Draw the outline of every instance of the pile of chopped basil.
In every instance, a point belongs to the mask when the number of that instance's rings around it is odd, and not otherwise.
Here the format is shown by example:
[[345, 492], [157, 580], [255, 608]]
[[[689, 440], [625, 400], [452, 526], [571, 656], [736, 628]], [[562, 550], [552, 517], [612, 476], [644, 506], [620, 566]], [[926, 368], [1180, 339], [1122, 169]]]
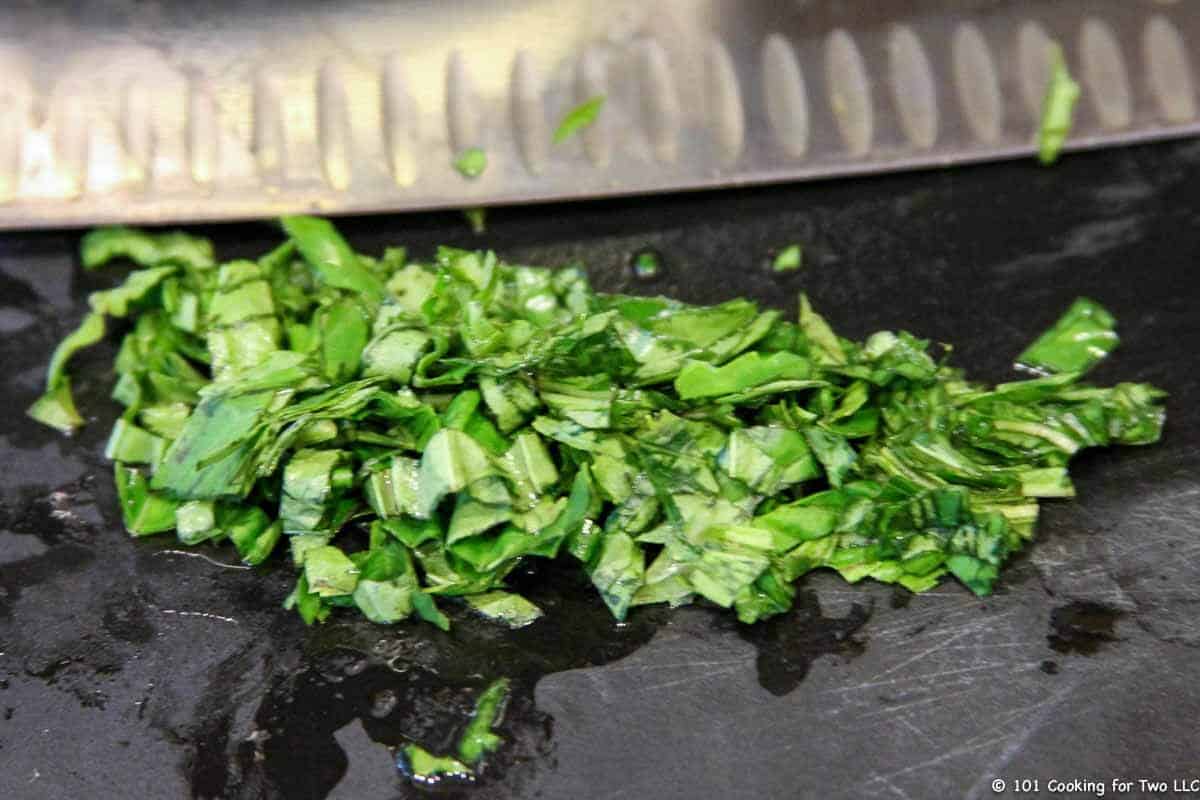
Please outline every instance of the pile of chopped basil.
[[833, 569], [851, 583], [868, 577], [922, 592], [950, 574], [980, 595], [990, 592], [1003, 562], [1032, 537], [1041, 499], [1073, 496], [1066, 462], [1083, 447], [1154, 443], [1163, 428], [1162, 392], [1146, 384], [1086, 385], [1080, 376], [1115, 346], [1114, 320], [1097, 304], [1083, 299], [1018, 359], [1041, 376], [991, 387], [974, 382], [930, 353], [929, 343], [904, 332], [881, 331], [858, 343], [839, 337], [802, 295], [797, 322], [740, 298], [706, 308], [665, 298], [597, 294], [578, 268], [547, 269], [506, 264], [493, 253], [441, 248], [432, 264], [412, 262], [397, 248], [376, 257], [356, 254], [328, 221], [294, 216], [281, 221], [288, 241], [259, 259], [218, 263], [208, 242], [187, 236], [105, 228], [86, 235], [81, 248], [85, 269], [124, 259], [139, 266], [119, 287], [90, 296], [91, 312], [53, 355], [46, 394], [30, 410], [37, 419], [67, 431], [81, 424], [64, 367], [73, 352], [104, 337], [108, 319], [126, 319], [113, 394], [126, 408], [108, 440], [126, 527], [136, 536], [172, 531], [187, 545], [228, 540], [249, 565], [282, 550], [299, 574], [287, 603], [311, 624], [338, 607], [355, 607], [370, 620], [386, 624], [416, 616], [446, 629], [449, 601], [513, 625], [528, 624], [542, 613], [532, 602], [506, 589], [506, 578], [524, 559], [556, 559], [558, 568], [583, 568], [617, 620], [639, 605], [707, 600], [752, 623], [790, 608], [796, 579], [814, 569]]

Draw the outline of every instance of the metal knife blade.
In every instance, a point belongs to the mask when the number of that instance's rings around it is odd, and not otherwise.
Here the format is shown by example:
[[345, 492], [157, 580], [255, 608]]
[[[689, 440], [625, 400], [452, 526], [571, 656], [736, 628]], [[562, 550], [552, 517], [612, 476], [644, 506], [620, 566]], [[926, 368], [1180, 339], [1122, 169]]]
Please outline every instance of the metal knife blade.
[[[1083, 92], [1067, 150], [1194, 134], [1200, 129], [1197, 60], [1189, 51], [1200, 38], [1200, 16], [1189, 3], [1135, 0], [837, 2], [833, 0], [533, 0], [351, 2], [69, 2], [54, 0], [10, 9], [0, 35], [0, 228], [259, 217], [291, 212], [345, 213], [478, 206], [829, 177], [1014, 157], [1033, 153], [1051, 42], [1059, 43]], [[600, 94], [606, 101], [596, 122], [561, 144], [551, 139], [558, 121], [573, 105]], [[489, 168], [473, 181], [453, 169], [454, 156], [471, 146], [486, 150]]]

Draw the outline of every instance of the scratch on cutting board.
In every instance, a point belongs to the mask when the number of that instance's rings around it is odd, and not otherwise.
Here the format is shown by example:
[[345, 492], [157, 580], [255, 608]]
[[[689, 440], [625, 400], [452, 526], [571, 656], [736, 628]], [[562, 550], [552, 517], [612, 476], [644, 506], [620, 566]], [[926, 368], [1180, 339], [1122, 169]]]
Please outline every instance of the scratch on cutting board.
[[653, 684], [646, 685], [638, 687], [639, 691], [648, 691], [661, 689], [684, 684], [698, 682], [714, 675], [724, 675], [733, 673], [738, 671], [746, 662], [738, 662], [736, 666], [717, 670], [707, 671], [691, 675], [674, 680]]
[[897, 784], [890, 780], [886, 780], [885, 783], [886, 787], [903, 800], [912, 800], [911, 796], [906, 792]]
[[[962, 602], [949, 604], [938, 604], [923, 608], [908, 607], [903, 614], [898, 614], [886, 619], [884, 623], [873, 625], [871, 633], [873, 638], [901, 633], [907, 638], [908, 632], [912, 630], [915, 624], [940, 617], [953, 618], [965, 617], [972, 618], [978, 616], [979, 599], [973, 598]], [[925, 595], [918, 595], [923, 599]]]
[[863, 691], [869, 689], [951, 676], [960, 675], [1001, 668], [1010, 669], [1014, 666], [1011, 662], [990, 662], [985, 664], [897, 677], [884, 680], [873, 680], [853, 685], [833, 687], [826, 690], [827, 693], [842, 693]]
[[[987, 764], [976, 783], [968, 790], [966, 797], [972, 800], [985, 796], [990, 790], [990, 779], [1017, 755], [1028, 742], [1047, 722], [1069, 697], [1085, 683], [1085, 677], [1063, 687], [1045, 699], [1012, 710], [1004, 715], [994, 724], [981, 731], [977, 737], [947, 752], [937, 755], [913, 765], [887, 773], [873, 776], [860, 785], [881, 784], [886, 787], [892, 787], [896, 778], [941, 764], [948, 760], [1002, 743], [1007, 743]], [[1011, 728], [1019, 723], [1019, 729], [1001, 736], [986, 736], [994, 731], [1005, 728]]]
[[174, 615], [184, 617], [197, 617], [236, 625], [240, 624], [235, 618], [225, 616], [207, 612], [166, 609], [161, 609], [161, 613], [168, 615]]
[[876, 680], [896, 672], [916, 662], [924, 659], [941, 650], [948, 649], [950, 645], [977, 631], [973, 625], [956, 633], [948, 638], [937, 642], [931, 646], [904, 660], [882, 672], [872, 676], [871, 680]]
[[858, 785], [863, 786], [878, 783], [890, 785], [895, 778], [935, 766], [952, 759], [991, 746], [997, 745], [1010, 740], [1011, 736], [1006, 734], [981, 741], [962, 745], [951, 750], [920, 762], [889, 773], [875, 775]]
[[663, 664], [619, 664], [605, 668], [608, 672], [623, 671], [632, 671], [647, 672], [652, 670], [671, 669], [686, 669], [745, 664], [755, 659], [754, 653], [740, 658], [708, 661], [678, 662]]
[[[895, 782], [896, 778], [936, 766], [954, 758], [1004, 743], [1004, 747], [985, 766], [975, 784], [968, 790], [966, 797], [972, 800], [983, 797], [990, 789], [990, 779], [1015, 757], [1056, 712], [1086, 680], [1082, 679], [1062, 687], [1047, 698], [1009, 711], [971, 740], [948, 751], [895, 771], [874, 775], [863, 782], [860, 786], [880, 785], [894, 791], [899, 789]], [[987, 735], [1002, 729], [1010, 729], [1008, 733], [998, 736]], [[900, 710], [907, 707], [895, 707], [891, 710]]]
[[1025, 746], [1028, 741], [1044, 726], [1046, 722], [1057, 709], [1080, 686], [1077, 682], [1068, 685], [1056, 692], [1046, 701], [1037, 705], [1038, 712], [1022, 729], [1018, 734], [982, 771], [979, 778], [966, 794], [967, 800], [976, 800], [986, 792], [993, 794], [990, 782], [997, 772], [1005, 767]]
[[935, 695], [930, 696], [904, 703], [890, 705], [880, 709], [857, 714], [855, 720], [867, 719], [878, 717], [898, 716], [905, 712], [931, 705], [940, 703], [952, 698], [973, 693], [973, 687], [968, 686], [961, 689], [950, 691], [942, 691]]
[[935, 744], [934, 740], [931, 736], [912, 721], [908, 716], [902, 715], [897, 715], [896, 720], [906, 728], [930, 744]]
[[202, 553], [186, 551], [174, 549], [168, 549], [155, 552], [156, 556], [170, 555], [171, 556], [180, 556], [192, 558], [197, 558], [215, 566], [228, 569], [241, 570], [248, 570], [252, 568], [247, 565], [226, 563], [215, 560]]

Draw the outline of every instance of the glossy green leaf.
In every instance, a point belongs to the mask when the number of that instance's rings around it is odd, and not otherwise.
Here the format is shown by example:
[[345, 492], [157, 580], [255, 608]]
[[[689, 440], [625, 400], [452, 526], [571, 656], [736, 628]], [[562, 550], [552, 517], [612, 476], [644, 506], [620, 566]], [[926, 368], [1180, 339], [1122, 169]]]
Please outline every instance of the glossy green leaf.
[[1115, 319], [1109, 312], [1097, 303], [1086, 298], [1078, 298], [1062, 316], [1018, 357], [1018, 364], [1031, 370], [1044, 373], [1084, 373], [1111, 352], [1119, 342], [1115, 329]]
[[458, 749], [458, 757], [467, 764], [477, 765], [487, 754], [496, 750], [502, 745], [503, 740], [491, 730], [498, 723], [501, 710], [509, 691], [509, 680], [502, 678], [495, 681], [484, 690], [477, 699], [471, 720], [460, 738]]
[[450, 757], [435, 756], [418, 745], [411, 744], [401, 748], [400, 768], [412, 779], [419, 784], [433, 786], [444, 780], [470, 780], [473, 776], [471, 769], [460, 761]]
[[520, 628], [531, 624], [543, 615], [542, 611], [535, 605], [519, 595], [501, 591], [490, 591], [466, 597], [467, 604], [480, 615], [504, 624], [511, 628]]
[[58, 380], [56, 387], [49, 390], [30, 406], [26, 413], [33, 419], [66, 434], [70, 434], [84, 423], [76, 408], [71, 391], [69, 378], [63, 377]]
[[412, 594], [412, 604], [417, 614], [426, 621], [445, 631], [450, 629], [450, 621], [438, 608], [435, 601], [431, 595], [425, 592], [417, 591]]
[[384, 288], [380, 279], [364, 267], [361, 261], [333, 225], [326, 220], [302, 216], [282, 217], [281, 223], [285, 231], [295, 244], [297, 249], [322, 283], [331, 287], [357, 293], [367, 300], [378, 302], [384, 296]]
[[255, 476], [250, 472], [255, 451], [260, 446], [259, 425], [276, 398], [273, 392], [260, 391], [246, 394], [215, 393], [204, 398], [192, 414], [179, 437], [168, 448], [154, 475], [153, 486], [180, 498], [209, 500], [244, 497], [249, 492]]
[[319, 328], [323, 371], [326, 378], [335, 383], [353, 379], [357, 376], [369, 335], [369, 323], [360, 304], [352, 300], [344, 300], [326, 307], [320, 314]]
[[615, 532], [604, 535], [593, 565], [590, 569], [591, 580], [616, 620], [624, 620], [634, 595], [642, 582], [644, 570], [644, 556], [640, 547], [625, 533]]
[[285, 600], [282, 606], [286, 609], [296, 609], [306, 625], [311, 625], [315, 622], [323, 622], [331, 612], [331, 608], [322, 601], [321, 595], [309, 590], [305, 575], [301, 573], [293, 591]]
[[304, 576], [311, 591], [323, 597], [352, 594], [357, 586], [359, 571], [350, 559], [337, 547], [326, 545], [313, 548], [305, 553], [303, 562]]
[[821, 363], [835, 365], [846, 364], [846, 354], [839, 340], [823, 317], [813, 310], [806, 294], [801, 293], [800, 300], [799, 323], [801, 332], [807, 341], [811, 352], [816, 360]]
[[215, 265], [213, 248], [208, 240], [178, 232], [155, 234], [144, 231], [120, 227], [106, 227], [96, 229], [86, 234], [81, 241], [80, 249], [81, 261], [85, 269], [92, 270], [100, 267], [115, 259], [126, 258], [141, 267], [152, 268], [167, 264], [175, 264], [197, 270], [204, 270]]
[[675, 382], [675, 388], [681, 398], [685, 400], [720, 396], [743, 392], [777, 381], [804, 381], [810, 379], [813, 373], [810, 362], [806, 358], [792, 353], [780, 352], [764, 356], [753, 352], [745, 354], [722, 366], [718, 366], [698, 361], [687, 361], [681, 368]]
[[139, 469], [116, 463], [114, 467], [115, 482], [125, 526], [128, 532], [136, 537], [161, 532], [173, 529], [176, 524], [177, 503], [159, 493], [152, 491], [144, 475]]
[[219, 536], [223, 533], [217, 524], [215, 504], [211, 501], [189, 501], [178, 506], [175, 511], [175, 518], [177, 535], [181, 543], [187, 545], [193, 545]]
[[104, 313], [94, 311], [85, 316], [79, 327], [60, 342], [52, 355], [47, 372], [47, 389], [51, 390], [59, 386], [64, 377], [67, 363], [76, 352], [99, 342], [105, 334]]

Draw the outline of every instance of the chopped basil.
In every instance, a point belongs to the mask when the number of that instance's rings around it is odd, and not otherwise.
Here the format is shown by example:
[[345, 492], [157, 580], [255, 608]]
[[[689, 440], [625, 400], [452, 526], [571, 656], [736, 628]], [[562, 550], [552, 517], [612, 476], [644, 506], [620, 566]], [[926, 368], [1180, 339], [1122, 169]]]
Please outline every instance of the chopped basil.
[[1044, 164], [1051, 164], [1057, 160], [1060, 151], [1072, 127], [1074, 108], [1081, 92], [1079, 85], [1073, 80], [1068, 70], [1061, 48], [1057, 44], [1052, 45], [1051, 70], [1043, 103], [1038, 139], [1040, 161]]
[[[298, 578], [286, 605], [311, 624], [350, 607], [378, 624], [420, 619], [446, 630], [461, 607], [511, 627], [536, 624], [542, 611], [509, 588], [508, 577], [528, 559], [573, 558], [617, 620], [644, 603], [683, 604], [702, 597], [750, 623], [789, 609], [798, 577], [819, 568], [925, 591], [950, 575], [980, 595], [991, 591], [1002, 565], [1032, 537], [1040, 499], [1073, 497], [1067, 462], [1082, 448], [1155, 442], [1163, 426], [1163, 393], [1148, 384], [1087, 385], [1080, 376], [1118, 343], [1112, 316], [1092, 300], [1080, 299], [1018, 359], [1044, 376], [988, 387], [933, 357], [927, 342], [904, 332], [879, 331], [862, 342], [841, 338], [802, 295], [796, 322], [742, 299], [706, 307], [671, 300], [596, 293], [579, 270], [508, 265], [492, 253], [440, 248], [431, 264], [413, 262], [398, 248], [374, 257], [356, 253], [327, 221], [291, 216], [282, 222], [289, 241], [257, 261], [215, 262], [209, 243], [184, 235], [106, 229], [86, 235], [82, 253], [89, 269], [119, 256], [142, 266], [116, 288], [91, 295], [91, 311], [51, 358], [46, 393], [28, 413], [66, 432], [83, 424], [71, 396], [66, 364], [73, 353], [104, 338], [106, 316], [130, 320], [116, 362], [113, 395], [126, 409], [107, 440], [126, 528], [135, 536], [174, 530], [184, 544], [229, 540], [248, 564], [262, 564], [285, 540]], [[488, 690], [454, 760], [434, 757], [414, 745], [406, 751], [414, 775], [464, 775], [497, 741], [491, 730], [504, 689]]]
[[512, 628], [523, 627], [532, 623], [543, 615], [542, 611], [535, 605], [519, 595], [501, 591], [491, 591], [469, 596], [465, 598], [469, 607], [484, 617], [503, 623]]
[[603, 94], [592, 97], [568, 111], [564, 116], [557, 127], [553, 136], [554, 144], [562, 143], [579, 131], [593, 124], [604, 106], [606, 98]]
[[453, 780], [468, 781], [473, 778], [472, 770], [455, 758], [435, 756], [417, 744], [411, 744], [402, 748], [399, 752], [398, 766], [414, 782], [422, 785], [433, 786], [446, 779]]
[[509, 691], [509, 680], [501, 678], [489, 685], [477, 698], [474, 711], [457, 744], [457, 757], [435, 755], [419, 745], [411, 743], [399, 749], [398, 766], [413, 782], [427, 786], [434, 786], [444, 780], [470, 782], [476, 778], [476, 770], [486, 755], [496, 750], [503, 744], [503, 739], [492, 730], [498, 722]]
[[1045, 332], [1018, 357], [1018, 365], [1042, 373], [1085, 372], [1110, 353], [1120, 341], [1115, 331], [1115, 318], [1099, 304], [1086, 298], [1078, 298], [1050, 329]]
[[486, 153], [482, 148], [472, 147], [463, 151], [458, 155], [453, 164], [456, 170], [465, 177], [472, 179], [479, 177], [487, 168], [488, 162]]
[[459, 758], [466, 764], [477, 764], [487, 754], [495, 750], [502, 744], [502, 739], [491, 730], [497, 722], [503, 703], [507, 696], [509, 687], [507, 679], [499, 679], [484, 690], [477, 700], [475, 710], [471, 720], [461, 737], [458, 748]]
[[473, 233], [478, 234], [483, 234], [486, 230], [486, 217], [487, 209], [482, 207], [471, 208], [463, 209], [463, 213]]
[[652, 280], [659, 277], [662, 272], [661, 256], [654, 249], [643, 249], [636, 252], [631, 260], [634, 277], [644, 280]]
[[803, 256], [803, 252], [801, 246], [797, 244], [792, 244], [785, 247], [777, 253], [772, 262], [772, 268], [774, 272], [778, 273], [798, 270], [802, 266]]

